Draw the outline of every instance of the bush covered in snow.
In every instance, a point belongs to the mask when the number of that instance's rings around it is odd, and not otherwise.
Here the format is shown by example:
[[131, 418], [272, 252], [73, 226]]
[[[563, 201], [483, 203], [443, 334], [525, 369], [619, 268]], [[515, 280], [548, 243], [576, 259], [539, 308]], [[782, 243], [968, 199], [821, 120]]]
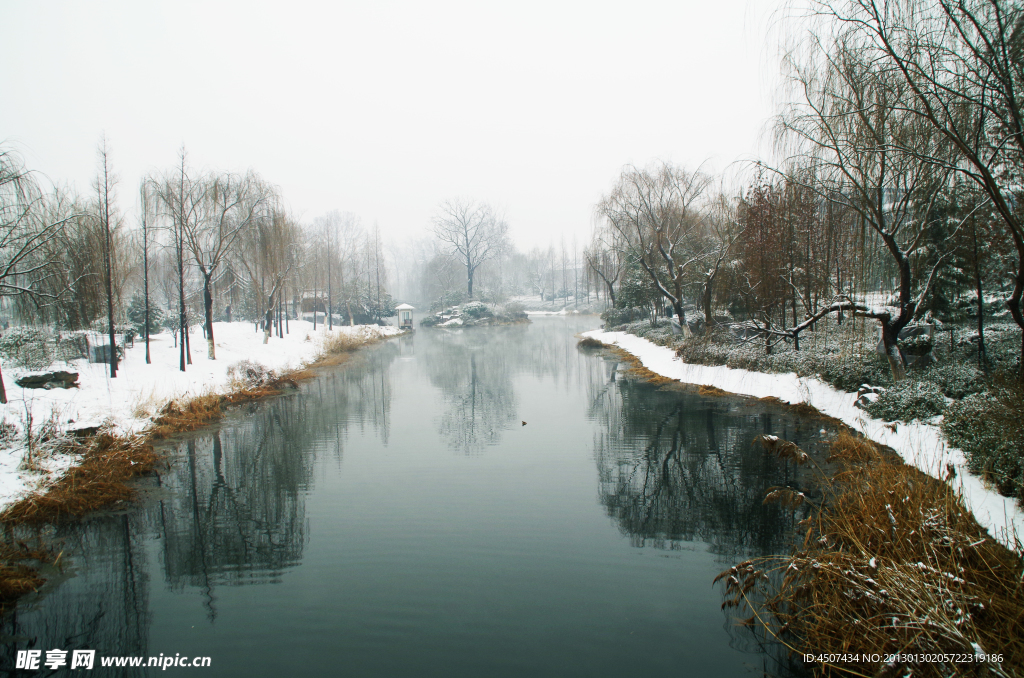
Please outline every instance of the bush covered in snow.
[[942, 413], [946, 406], [946, 401], [939, 386], [928, 381], [905, 380], [888, 388], [880, 394], [876, 400], [865, 408], [871, 416], [889, 421], [899, 420], [908, 422], [917, 419], [927, 419]]
[[921, 356], [930, 353], [933, 347], [933, 341], [930, 336], [922, 334], [905, 338], [899, 340], [899, 347], [906, 355], [917, 356]]
[[45, 329], [21, 326], [16, 326], [4, 331], [0, 338], [0, 353], [6, 361], [18, 366], [22, 366], [34, 370], [45, 369], [54, 360], [54, 345], [53, 338], [49, 331]]
[[635, 307], [625, 308], [610, 307], [601, 312], [601, 317], [605, 322], [605, 328], [613, 328], [620, 331], [630, 331], [617, 327], [624, 324], [630, 323], [649, 318], [650, 314], [647, 309]]
[[857, 391], [860, 385], [867, 384], [876, 386], [892, 384], [891, 370], [886, 359], [872, 351], [848, 354], [830, 354], [822, 357], [815, 372], [824, 381], [839, 389], [852, 392]]
[[227, 370], [227, 375], [230, 381], [239, 386], [251, 389], [267, 385], [276, 378], [275, 372], [258, 362], [246, 359], [230, 365]]
[[923, 379], [937, 384], [946, 396], [955, 399], [960, 399], [984, 389], [984, 375], [974, 367], [957, 362], [952, 363], [933, 364], [920, 373]]
[[950, 443], [964, 451], [970, 469], [993, 480], [1001, 493], [1024, 498], [1024, 395], [1019, 387], [1003, 385], [994, 387], [989, 392], [970, 395], [948, 407], [942, 426], [943, 432]]
[[492, 316], [493, 314], [487, 305], [478, 301], [472, 301], [463, 305], [460, 309], [462, 315], [474, 319], [479, 319]]

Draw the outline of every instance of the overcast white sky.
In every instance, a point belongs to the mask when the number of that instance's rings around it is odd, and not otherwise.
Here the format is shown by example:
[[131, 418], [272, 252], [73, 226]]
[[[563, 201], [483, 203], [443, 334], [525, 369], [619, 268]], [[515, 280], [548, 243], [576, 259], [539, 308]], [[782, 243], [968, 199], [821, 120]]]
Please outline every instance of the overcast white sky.
[[774, 0], [678, 0], [674, 2], [358, 2], [22, 2], [0, 0], [0, 31], [5, 63], [0, 73], [0, 141], [21, 151], [29, 167], [86, 192], [97, 170], [97, 141], [106, 132], [124, 210], [131, 213], [140, 176], [172, 167], [183, 143], [194, 167], [240, 171], [252, 168], [278, 187], [293, 213], [308, 220], [330, 209], [351, 210], [392, 237], [420, 237], [440, 201], [457, 195], [488, 201], [504, 210], [517, 243], [524, 247], [590, 231], [594, 203], [609, 190], [624, 165], [662, 159], [695, 166], [707, 160], [715, 170], [756, 154], [771, 107], [777, 69], [766, 35]]

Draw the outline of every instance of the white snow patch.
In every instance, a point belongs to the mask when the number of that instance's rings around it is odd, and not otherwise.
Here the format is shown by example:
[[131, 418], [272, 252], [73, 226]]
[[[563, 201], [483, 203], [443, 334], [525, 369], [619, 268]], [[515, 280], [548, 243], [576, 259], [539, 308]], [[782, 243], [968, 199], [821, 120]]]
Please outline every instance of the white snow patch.
[[895, 427], [873, 418], [854, 405], [858, 394], [840, 391], [816, 378], [800, 377], [794, 373], [768, 374], [726, 367], [689, 364], [680, 360], [671, 349], [656, 345], [645, 339], [626, 333], [595, 330], [582, 333], [605, 343], [617, 345], [637, 357], [646, 368], [660, 375], [691, 384], [713, 386], [732, 393], [756, 397], [775, 397], [792, 404], [807, 403], [827, 415], [838, 419], [873, 440], [896, 450], [906, 462], [936, 478], [945, 479], [949, 463], [957, 469], [954, 485], [962, 494], [966, 505], [991, 536], [1013, 550], [1024, 537], [1024, 513], [1012, 498], [1003, 497], [983, 484], [980, 478], [969, 473], [963, 452], [946, 444], [936, 422], [901, 423]]

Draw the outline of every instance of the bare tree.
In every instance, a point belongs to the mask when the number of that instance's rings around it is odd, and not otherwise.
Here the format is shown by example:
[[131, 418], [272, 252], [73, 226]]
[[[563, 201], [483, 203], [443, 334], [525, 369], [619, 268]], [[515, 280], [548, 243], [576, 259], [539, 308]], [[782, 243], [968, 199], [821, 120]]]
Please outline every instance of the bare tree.
[[433, 233], [448, 251], [459, 259], [466, 270], [467, 294], [472, 300], [473, 294], [474, 276], [480, 265], [498, 254], [500, 250], [508, 246], [508, 224], [496, 214], [488, 204], [464, 199], [454, 199], [443, 202], [433, 220]]
[[699, 204], [711, 179], [700, 171], [692, 172], [664, 163], [651, 169], [640, 169], [630, 166], [625, 169], [612, 193], [604, 198], [598, 206], [598, 211], [629, 245], [631, 252], [661, 296], [671, 305], [685, 333], [684, 291], [692, 282], [692, 273], [710, 253], [694, 238], [705, 218]]
[[116, 209], [111, 205], [113, 189], [117, 181], [111, 171], [105, 135], [101, 141], [99, 152], [101, 165], [100, 174], [96, 182], [98, 200], [97, 211], [103, 233], [103, 253], [104, 257], [109, 346], [109, 361], [110, 377], [115, 379], [118, 365], [114, 320], [112, 248], [113, 248], [112, 230], [117, 227], [111, 224], [112, 217], [116, 219]]
[[821, 2], [817, 11], [835, 21], [833, 28], [841, 39], [849, 42], [878, 67], [892, 69], [902, 79], [915, 103], [911, 110], [955, 148], [955, 156], [938, 160], [969, 178], [986, 194], [1005, 226], [1005, 237], [1011, 240], [1017, 253], [1017, 267], [1012, 276], [1013, 288], [1005, 304], [1022, 332], [1021, 353], [1018, 378], [1024, 382], [1024, 219], [1020, 210], [1020, 188], [1024, 173], [1024, 61], [1021, 57], [1021, 46], [1024, 39], [1024, 6], [1004, 0], [900, 0], [879, 4], [873, 0], [850, 0], [846, 2]]
[[201, 181], [194, 178], [188, 169], [186, 152], [183, 146], [180, 151], [178, 167], [164, 178], [160, 185], [160, 199], [169, 218], [175, 255], [177, 277], [178, 309], [178, 329], [180, 333], [180, 350], [179, 369], [184, 372], [191, 361], [188, 345], [188, 323], [185, 293], [185, 252], [187, 232], [198, 229], [197, 223], [202, 210], [203, 194], [203, 185]]
[[905, 361], [897, 346], [900, 331], [917, 315], [945, 258], [939, 257], [916, 293], [911, 259], [922, 245], [937, 201], [949, 184], [950, 172], [938, 159], [948, 158], [949, 145], [916, 114], [910, 88], [890, 70], [865, 60], [857, 46], [839, 40], [822, 53], [823, 67], [794, 66], [794, 80], [804, 99], [779, 116], [779, 139], [795, 141], [814, 180], [805, 185], [854, 212], [877, 235], [896, 270], [896, 288], [891, 308], [870, 307], [850, 301], [838, 303], [833, 310], [844, 309], [879, 321], [883, 345], [895, 381], [905, 379]]
[[140, 228], [142, 237], [144, 314], [144, 326], [146, 353], [146, 363], [151, 365], [150, 340], [150, 306], [149, 283], [149, 250], [153, 227], [155, 196], [154, 192], [157, 188], [149, 177], [142, 179], [139, 190], [140, 206]]
[[616, 299], [615, 294], [616, 286], [625, 268], [628, 245], [617, 229], [605, 226], [595, 229], [590, 246], [584, 249], [584, 257], [590, 270], [604, 283], [609, 301], [613, 307]]
[[274, 315], [280, 305], [286, 283], [298, 265], [301, 228], [277, 205], [275, 200], [270, 200], [266, 208], [253, 219], [252, 227], [241, 234], [235, 265], [244, 273], [247, 286], [257, 311], [263, 318], [264, 343], [268, 343], [273, 331]]
[[[40, 304], [59, 298], [74, 281], [53, 279], [53, 267], [57, 254], [50, 245], [62, 234], [68, 222], [79, 216], [75, 209], [52, 212], [44, 211], [41, 191], [19, 156], [7, 149], [0, 149], [0, 297], [27, 297]], [[0, 403], [7, 403], [2, 377], [0, 373]], [[44, 286], [39, 283], [56, 281], [56, 285]]]
[[209, 360], [215, 359], [215, 348], [213, 324], [213, 282], [220, 266], [241, 234], [252, 225], [254, 220], [268, 204], [268, 197], [271, 192], [253, 172], [242, 176], [224, 174], [207, 177], [199, 180], [193, 194], [197, 199], [192, 218], [182, 222], [184, 241], [203, 280], [203, 301], [205, 313], [205, 332], [207, 340]]

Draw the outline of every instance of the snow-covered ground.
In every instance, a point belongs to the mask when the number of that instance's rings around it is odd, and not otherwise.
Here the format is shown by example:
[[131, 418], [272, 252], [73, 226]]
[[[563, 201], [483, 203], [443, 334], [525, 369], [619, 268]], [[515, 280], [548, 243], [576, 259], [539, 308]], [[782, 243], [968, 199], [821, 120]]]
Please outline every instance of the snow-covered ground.
[[672, 350], [631, 334], [595, 330], [582, 333], [608, 344], [614, 344], [634, 355], [652, 372], [686, 383], [712, 386], [737, 394], [758, 397], [772, 396], [792, 404], [807, 403], [825, 414], [836, 418], [875, 441], [893, 448], [910, 464], [936, 478], [946, 478], [948, 464], [953, 464], [957, 471], [954, 483], [962, 492], [965, 502], [980, 523], [995, 538], [1008, 547], [1015, 548], [1024, 538], [1024, 512], [1017, 505], [1014, 499], [1003, 497], [968, 472], [963, 452], [946, 444], [936, 422], [899, 423], [894, 430], [891, 424], [872, 418], [854, 405], [856, 394], [841, 391], [815, 378], [801, 378], [794, 373], [782, 374], [767, 374], [720, 366], [695, 365], [682, 362]]
[[[214, 323], [216, 360], [207, 359], [207, 343], [198, 327], [190, 335], [192, 364], [183, 373], [179, 369], [179, 351], [170, 332], [151, 337], [150, 348], [152, 364], [145, 364], [145, 342], [138, 339], [120, 363], [117, 378], [109, 378], [109, 365], [81, 360], [55, 363], [45, 370], [29, 370], [2, 366], [8, 404], [0, 406], [1, 420], [19, 431], [6, 449], [0, 449], [0, 509], [67, 469], [75, 460], [65, 455], [55, 456], [44, 455], [37, 460], [42, 472], [28, 471], [22, 468], [26, 452], [24, 431], [31, 415], [32, 429], [38, 433], [52, 423], [62, 430], [106, 425], [122, 435], [139, 432], [151, 423], [150, 417], [171, 400], [230, 391], [228, 367], [245, 358], [279, 372], [295, 369], [314, 361], [320, 352], [327, 330], [320, 324], [314, 332], [312, 322], [292, 320], [289, 333], [282, 338], [273, 337], [263, 345], [263, 335], [249, 322]], [[25, 389], [15, 385], [15, 380], [29, 372], [65, 370], [79, 373], [78, 388]], [[335, 327], [333, 332], [358, 333], [370, 338], [399, 334], [398, 327], [369, 326]]]

